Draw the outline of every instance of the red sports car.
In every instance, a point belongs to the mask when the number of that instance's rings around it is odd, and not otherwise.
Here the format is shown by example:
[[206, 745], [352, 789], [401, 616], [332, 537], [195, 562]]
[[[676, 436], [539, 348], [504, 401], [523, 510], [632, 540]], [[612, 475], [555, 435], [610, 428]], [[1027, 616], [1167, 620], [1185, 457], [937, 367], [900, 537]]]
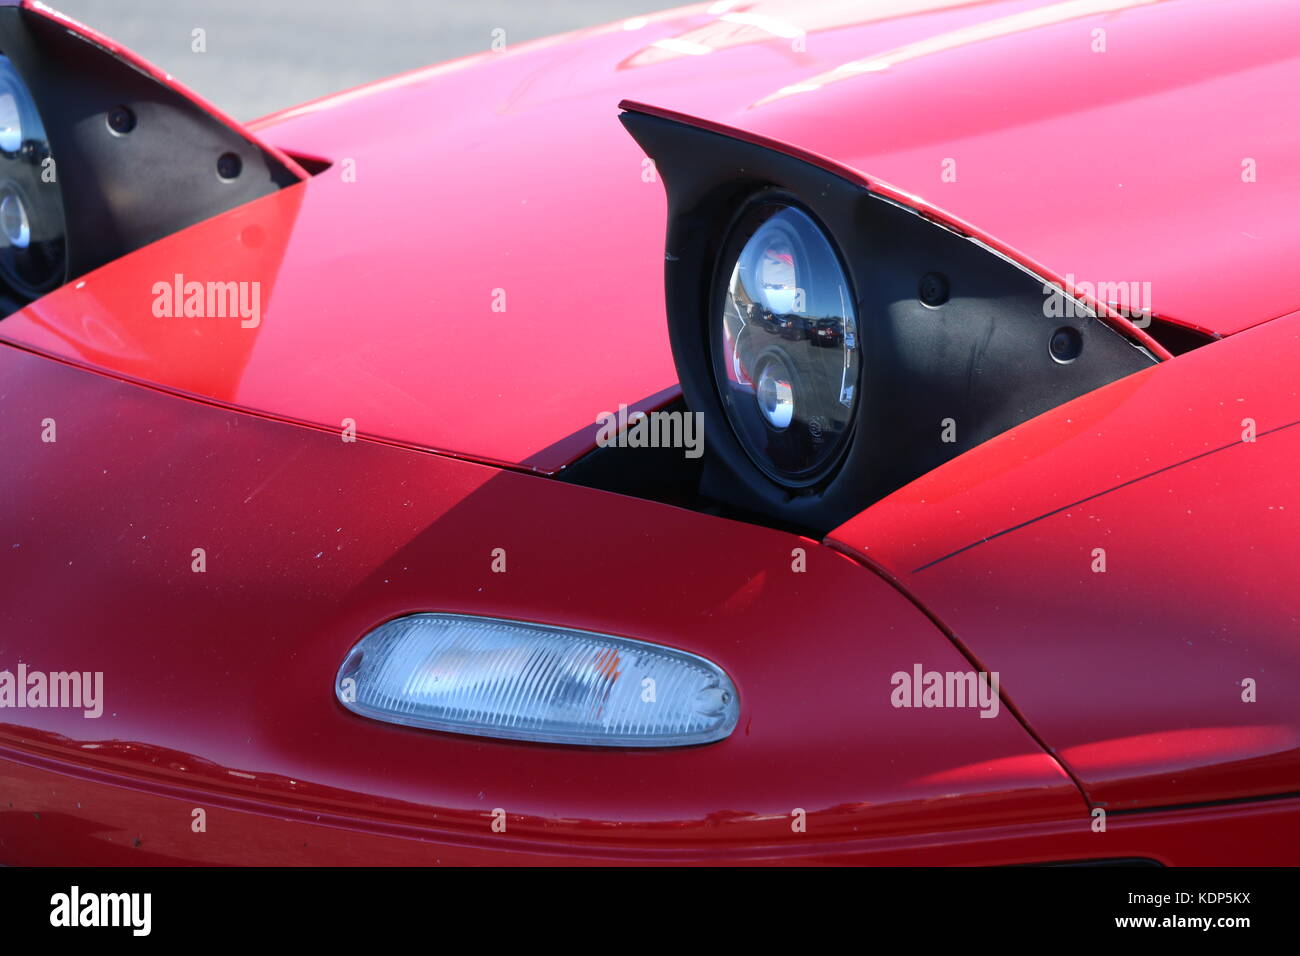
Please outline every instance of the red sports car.
[[326, 98], [241, 126], [117, 44], [39, 4], [7, 0], [0, 14], [0, 864], [1300, 863], [1300, 385], [1300, 58], [1300, 5], [1196, 0], [724, 0], [482, 53]]

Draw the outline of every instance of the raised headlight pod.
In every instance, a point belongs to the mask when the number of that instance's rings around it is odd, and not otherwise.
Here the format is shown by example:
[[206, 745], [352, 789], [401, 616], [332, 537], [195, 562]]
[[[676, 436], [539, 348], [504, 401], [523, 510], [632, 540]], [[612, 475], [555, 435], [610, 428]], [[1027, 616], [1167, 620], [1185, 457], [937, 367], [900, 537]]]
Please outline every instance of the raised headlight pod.
[[798, 143], [782, 144], [648, 106], [624, 102], [621, 120], [654, 163], [669, 198], [664, 263], [667, 329], [686, 409], [701, 415], [706, 439], [694, 495], [680, 498], [707, 510], [821, 537], [885, 495], [1023, 421], [1156, 362], [1154, 356], [1122, 327], [1101, 321], [1034, 272], [929, 208], [888, 187], [875, 191], [864, 173], [798, 152]]
[[372, 719], [433, 730], [510, 739], [576, 745], [622, 747], [672, 747], [707, 743], [727, 738], [737, 723], [739, 708], [736, 690], [725, 672], [707, 660], [685, 652], [630, 639], [537, 624], [451, 614], [423, 613], [390, 620], [365, 636], [348, 654], [338, 673], [335, 688], [338, 699], [349, 710]]
[[854, 300], [846, 274], [825, 232], [808, 213], [787, 201], [763, 201], [752, 203], [739, 215], [726, 244], [713, 328], [713, 364], [718, 391], [731, 426], [754, 463], [772, 479], [786, 486], [801, 487], [816, 482], [837, 463], [848, 439], [858, 397], [859, 351]]

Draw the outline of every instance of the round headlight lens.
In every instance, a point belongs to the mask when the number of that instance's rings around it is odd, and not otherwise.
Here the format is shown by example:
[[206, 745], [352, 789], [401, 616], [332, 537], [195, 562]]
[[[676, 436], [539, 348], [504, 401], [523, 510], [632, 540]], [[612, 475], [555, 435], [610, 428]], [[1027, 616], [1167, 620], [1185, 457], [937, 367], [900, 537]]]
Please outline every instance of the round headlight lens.
[[837, 463], [847, 444], [857, 402], [860, 360], [854, 300], [847, 275], [827, 235], [808, 213], [790, 203], [769, 200], [756, 203], [742, 213], [726, 246], [724, 264], [731, 262], [711, 331], [714, 374], [725, 412], [746, 453], [773, 481], [800, 488], [818, 482]]
[[21, 301], [34, 299], [63, 283], [67, 270], [65, 222], [58, 171], [51, 156], [48, 140], [35, 102], [12, 62], [0, 53], [0, 284]]

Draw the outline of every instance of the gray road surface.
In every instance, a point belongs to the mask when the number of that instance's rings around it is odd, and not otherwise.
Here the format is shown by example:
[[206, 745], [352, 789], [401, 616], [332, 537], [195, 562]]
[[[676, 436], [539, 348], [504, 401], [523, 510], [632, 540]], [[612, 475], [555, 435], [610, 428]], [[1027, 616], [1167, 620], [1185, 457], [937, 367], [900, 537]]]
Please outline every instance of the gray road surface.
[[[143, 55], [239, 119], [247, 120], [315, 97], [421, 66], [489, 48], [494, 28], [505, 29], [507, 42], [513, 43], [680, 5], [684, 0], [378, 0], [47, 0], [48, 4], [92, 26]], [[207, 52], [192, 52], [192, 33], [197, 27], [205, 31]]]

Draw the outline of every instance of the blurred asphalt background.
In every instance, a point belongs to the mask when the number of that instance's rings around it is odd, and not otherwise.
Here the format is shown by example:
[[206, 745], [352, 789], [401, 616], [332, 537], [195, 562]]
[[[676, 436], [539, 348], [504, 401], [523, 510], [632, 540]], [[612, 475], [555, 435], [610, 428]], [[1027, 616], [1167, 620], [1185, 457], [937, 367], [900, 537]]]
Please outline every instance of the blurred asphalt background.
[[[490, 48], [494, 28], [504, 28], [508, 44], [678, 6], [690, 0], [243, 0], [46, 0], [47, 4], [91, 26], [144, 56], [239, 120], [251, 120], [272, 111], [400, 72]], [[193, 29], [206, 30], [206, 53], [191, 52]]]

